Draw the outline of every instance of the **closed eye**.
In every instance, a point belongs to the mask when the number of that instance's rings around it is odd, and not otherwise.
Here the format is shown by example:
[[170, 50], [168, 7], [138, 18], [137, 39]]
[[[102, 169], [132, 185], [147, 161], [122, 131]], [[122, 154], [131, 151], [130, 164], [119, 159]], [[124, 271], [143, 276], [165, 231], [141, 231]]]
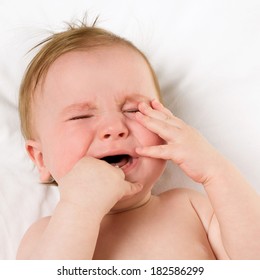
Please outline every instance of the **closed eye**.
[[76, 116], [69, 119], [69, 121], [78, 120], [84, 119], [88, 119], [92, 117], [94, 115], [78, 115], [80, 116]]
[[130, 109], [123, 111], [126, 113], [136, 113], [140, 111], [136, 108], [132, 109]]

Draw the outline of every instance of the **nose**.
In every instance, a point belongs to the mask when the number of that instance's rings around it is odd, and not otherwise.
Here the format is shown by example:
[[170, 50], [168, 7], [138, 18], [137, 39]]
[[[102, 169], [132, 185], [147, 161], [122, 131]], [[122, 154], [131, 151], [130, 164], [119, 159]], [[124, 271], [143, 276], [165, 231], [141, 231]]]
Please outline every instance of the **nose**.
[[115, 114], [116, 115], [112, 115], [108, 116], [109, 115], [104, 116], [100, 124], [99, 123], [98, 134], [100, 140], [117, 140], [125, 138], [129, 135], [129, 131], [127, 126], [121, 116], [119, 116]]

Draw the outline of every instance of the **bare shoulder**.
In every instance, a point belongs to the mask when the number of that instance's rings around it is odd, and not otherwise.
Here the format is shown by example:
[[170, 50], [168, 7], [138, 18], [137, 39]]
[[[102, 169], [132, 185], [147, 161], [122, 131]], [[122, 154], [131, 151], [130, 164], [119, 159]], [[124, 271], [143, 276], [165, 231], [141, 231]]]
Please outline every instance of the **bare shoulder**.
[[224, 248], [221, 236], [220, 228], [218, 220], [215, 214], [207, 195], [201, 192], [192, 189], [182, 188], [176, 188], [161, 194], [160, 196], [164, 201], [168, 200], [169, 202], [168, 204], [169, 206], [177, 204], [181, 204], [192, 208], [200, 220], [208, 237], [211, 246], [215, 254], [218, 259], [227, 259], [229, 258]]
[[202, 192], [189, 188], [174, 188], [160, 194], [159, 196], [164, 198], [165, 199], [174, 200], [178, 199], [183, 200], [185, 200], [193, 204], [195, 208], [201, 208], [205, 210], [206, 209], [212, 211], [211, 205], [207, 196], [204, 192]]
[[168, 205], [175, 205], [177, 204], [184, 205], [191, 208], [199, 218], [201, 221], [206, 231], [208, 230], [213, 214], [213, 210], [211, 206], [210, 202], [206, 194], [203, 193], [192, 189], [184, 188], [175, 188], [160, 194], [160, 198], [164, 200], [165, 202], [168, 201]]
[[22, 239], [22, 240], [19, 247], [17, 255], [17, 259], [30, 259], [30, 256], [34, 248], [38, 242], [42, 235], [42, 234], [48, 225], [51, 217], [50, 216], [42, 218], [33, 224], [31, 226], [27, 231]]

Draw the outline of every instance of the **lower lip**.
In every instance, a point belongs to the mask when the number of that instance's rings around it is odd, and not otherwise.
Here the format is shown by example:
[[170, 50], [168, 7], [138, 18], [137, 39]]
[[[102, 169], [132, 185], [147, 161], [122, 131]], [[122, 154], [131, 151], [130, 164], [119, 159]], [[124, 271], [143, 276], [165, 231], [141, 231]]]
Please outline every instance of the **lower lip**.
[[131, 163], [130, 161], [125, 165], [121, 168], [124, 172], [126, 174], [127, 174], [133, 169], [136, 167], [138, 160], [138, 158], [132, 158]]

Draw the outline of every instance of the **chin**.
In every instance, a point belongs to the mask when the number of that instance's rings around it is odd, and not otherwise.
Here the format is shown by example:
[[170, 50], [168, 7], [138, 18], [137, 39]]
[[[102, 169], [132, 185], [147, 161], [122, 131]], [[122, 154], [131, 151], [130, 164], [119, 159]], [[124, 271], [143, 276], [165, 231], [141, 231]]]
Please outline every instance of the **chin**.
[[123, 198], [115, 204], [113, 208], [110, 210], [108, 214], [115, 214], [130, 211], [139, 208], [147, 203], [150, 199], [151, 195], [151, 191], [148, 191], [144, 193], [142, 190], [141, 192], [136, 194], [132, 196], [125, 197]]

